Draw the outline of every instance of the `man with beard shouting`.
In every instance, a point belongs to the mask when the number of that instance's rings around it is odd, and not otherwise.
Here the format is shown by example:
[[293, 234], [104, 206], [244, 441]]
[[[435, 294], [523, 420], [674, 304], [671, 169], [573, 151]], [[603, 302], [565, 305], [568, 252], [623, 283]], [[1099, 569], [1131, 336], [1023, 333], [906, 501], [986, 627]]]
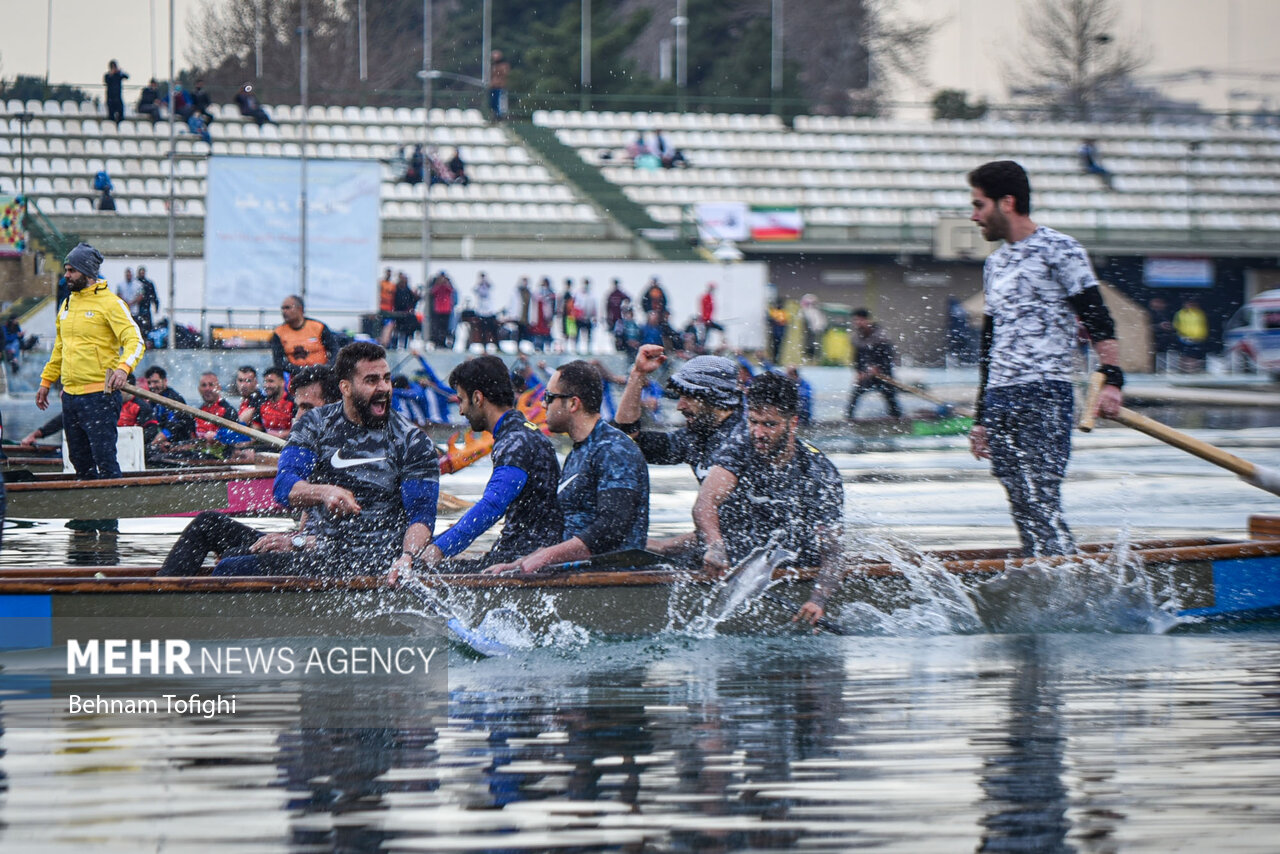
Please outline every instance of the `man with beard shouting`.
[[[671, 432], [639, 429], [642, 392], [650, 377], [667, 359], [661, 345], [644, 345], [639, 349], [616, 411], [614, 425], [634, 439], [648, 464], [671, 465], [687, 463], [700, 483], [705, 479], [711, 467], [712, 456], [733, 436], [744, 432], [745, 428], [737, 366], [728, 358], [706, 355], [694, 357], [673, 374], [666, 384], [666, 395], [677, 400], [676, 409], [685, 416], [686, 427]], [[696, 533], [690, 533], [666, 539], [648, 541], [647, 548], [660, 553], [675, 554], [697, 546]]]
[[307, 546], [299, 551], [260, 554], [223, 560], [218, 573], [241, 575], [264, 574], [342, 575], [405, 572], [431, 541], [439, 489], [438, 453], [428, 436], [391, 412], [391, 376], [384, 349], [370, 342], [356, 342], [341, 349], [334, 366], [343, 400], [308, 412], [296, 424], [280, 457], [274, 491], [276, 501], [291, 510], [307, 510]]
[[771, 542], [798, 555], [788, 565], [821, 569], [812, 597], [796, 617], [814, 622], [824, 614], [825, 601], [844, 572], [840, 539], [843, 531], [843, 485], [836, 468], [815, 446], [797, 438], [799, 401], [797, 383], [786, 376], [770, 372], [756, 377], [746, 392], [747, 428], [717, 450], [693, 508], [694, 523], [705, 547], [703, 570], [718, 575], [739, 564], [752, 550]]

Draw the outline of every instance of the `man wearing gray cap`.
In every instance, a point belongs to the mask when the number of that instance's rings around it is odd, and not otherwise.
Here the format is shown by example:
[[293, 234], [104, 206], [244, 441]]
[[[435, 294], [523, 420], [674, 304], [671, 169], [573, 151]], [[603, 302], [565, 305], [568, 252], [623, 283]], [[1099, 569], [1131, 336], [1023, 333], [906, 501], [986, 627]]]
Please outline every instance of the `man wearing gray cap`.
[[[733, 436], [745, 430], [741, 390], [739, 386], [737, 365], [727, 358], [705, 355], [692, 358], [674, 373], [667, 382], [666, 395], [677, 400], [676, 408], [686, 418], [686, 427], [672, 432], [640, 430], [641, 394], [650, 377], [667, 359], [661, 345], [645, 345], [640, 347], [617, 407], [614, 424], [637, 442], [647, 463], [661, 465], [689, 464], [700, 484], [710, 470], [712, 457]], [[697, 542], [693, 533], [663, 540], [650, 540], [647, 547], [666, 554], [681, 551]]]
[[112, 292], [106, 280], [98, 276], [103, 256], [89, 244], [80, 243], [68, 255], [63, 265], [70, 294], [57, 313], [55, 345], [42, 374], [36, 401], [39, 410], [47, 409], [49, 392], [54, 382], [62, 381], [63, 428], [70, 460], [81, 479], [107, 479], [121, 476], [116, 454], [116, 427], [121, 405], [120, 389], [146, 352], [141, 333], [124, 302]]

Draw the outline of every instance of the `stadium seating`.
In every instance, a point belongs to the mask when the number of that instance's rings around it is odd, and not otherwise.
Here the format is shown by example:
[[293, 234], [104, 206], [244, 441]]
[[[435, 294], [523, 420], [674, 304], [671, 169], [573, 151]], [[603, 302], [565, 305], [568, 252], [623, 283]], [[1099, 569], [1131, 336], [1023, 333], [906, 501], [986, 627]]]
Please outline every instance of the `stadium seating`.
[[[455, 148], [462, 150], [471, 184], [432, 186], [432, 217], [481, 221], [497, 219], [513, 222], [601, 222], [602, 216], [566, 184], [559, 183], [502, 127], [488, 126], [479, 110], [439, 109], [324, 107], [308, 109], [307, 152], [310, 157], [372, 160], [384, 163], [383, 220], [418, 220], [422, 213], [423, 187], [399, 183], [401, 147], [421, 141], [426, 118], [428, 139], [446, 160]], [[26, 108], [35, 115], [22, 132], [25, 138], [27, 192], [50, 213], [61, 215], [91, 211], [98, 195], [92, 188], [94, 175], [105, 168], [115, 183], [118, 211], [136, 216], [167, 216], [169, 193], [169, 124], [131, 117], [116, 126], [97, 114], [54, 102], [10, 102], [10, 112]], [[233, 106], [213, 105], [212, 146], [197, 140], [181, 123], [175, 124], [175, 212], [184, 216], [203, 216], [208, 154], [295, 158], [302, 153], [301, 109], [287, 105], [266, 108], [280, 123], [258, 126], [241, 118]], [[22, 170], [18, 120], [8, 116], [0, 118], [0, 192], [16, 192]]]
[[[807, 226], [843, 228], [862, 226], [930, 226], [941, 216], [968, 216], [969, 199], [966, 172], [985, 160], [1008, 158], [1020, 161], [1032, 175], [1037, 221], [1066, 228], [1166, 232], [1206, 229], [1269, 231], [1280, 212], [1280, 135], [1273, 129], [1252, 130], [1173, 126], [941, 121], [933, 122], [800, 115], [790, 130], [775, 116], [538, 111], [533, 122], [555, 130], [557, 137], [662, 223], [692, 222], [692, 204], [722, 201], [798, 207]], [[653, 170], [633, 168], [625, 148], [640, 135], [658, 129], [690, 161], [687, 168]], [[1098, 178], [1082, 171], [1076, 151], [1084, 138], [1096, 139], [1102, 163], [1115, 174], [1116, 191], [1108, 191]]]
[[[1185, 244], [1188, 233], [1221, 232], [1223, 243], [1239, 235], [1273, 246], [1280, 223], [1280, 131], [1188, 126], [936, 121], [799, 116], [789, 128], [776, 115], [587, 111], [537, 111], [533, 117], [663, 225], [691, 224], [693, 207], [701, 202], [728, 201], [800, 208], [807, 238], [830, 244], [906, 240], [925, 246], [939, 217], [969, 215], [965, 172], [984, 160], [1008, 157], [1021, 161], [1033, 176], [1037, 220], [1078, 233], [1083, 239], [1122, 234], [1133, 246]], [[586, 198], [543, 166], [508, 128], [487, 124], [479, 110], [316, 106], [306, 110], [307, 155], [380, 161], [383, 165], [382, 219], [408, 232], [422, 216], [424, 188], [398, 182], [401, 148], [425, 137], [445, 156], [460, 147], [473, 183], [430, 188], [432, 219], [484, 230], [494, 223], [532, 224], [539, 233], [552, 222], [599, 237], [606, 217]], [[28, 192], [52, 217], [84, 215], [96, 206], [93, 175], [103, 168], [114, 178], [118, 212], [140, 217], [164, 217], [170, 205], [169, 125], [132, 117], [115, 126], [90, 104], [10, 100], [0, 122], [0, 192], [14, 192], [24, 170]], [[174, 127], [173, 212], [184, 217], [204, 216], [208, 154], [295, 158], [303, 152], [303, 109], [289, 104], [266, 108], [280, 123], [257, 126], [228, 105], [214, 105], [213, 145], [204, 144], [179, 124]], [[624, 150], [638, 135], [659, 128], [690, 160], [687, 168], [651, 170], [633, 168]], [[1081, 169], [1076, 150], [1083, 138], [1096, 139], [1101, 162], [1116, 175], [1114, 192]], [[23, 128], [13, 114], [25, 110], [34, 116]]]

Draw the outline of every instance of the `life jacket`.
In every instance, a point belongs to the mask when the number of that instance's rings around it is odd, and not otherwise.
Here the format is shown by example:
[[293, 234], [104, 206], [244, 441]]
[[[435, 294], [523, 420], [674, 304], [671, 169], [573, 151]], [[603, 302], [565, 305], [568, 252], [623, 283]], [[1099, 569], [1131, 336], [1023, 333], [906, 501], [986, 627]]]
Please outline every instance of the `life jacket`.
[[314, 319], [305, 319], [301, 328], [295, 330], [286, 323], [277, 327], [274, 332], [280, 340], [285, 357], [293, 366], [322, 365], [328, 363], [323, 343], [324, 324]]
[[379, 311], [389, 313], [394, 311], [394, 296], [396, 289], [396, 284], [389, 280], [384, 280], [379, 283]]
[[264, 430], [269, 431], [275, 430], [277, 431], [289, 429], [292, 423], [294, 408], [294, 402], [286, 396], [282, 396], [278, 401], [265, 400], [259, 408], [259, 412]]

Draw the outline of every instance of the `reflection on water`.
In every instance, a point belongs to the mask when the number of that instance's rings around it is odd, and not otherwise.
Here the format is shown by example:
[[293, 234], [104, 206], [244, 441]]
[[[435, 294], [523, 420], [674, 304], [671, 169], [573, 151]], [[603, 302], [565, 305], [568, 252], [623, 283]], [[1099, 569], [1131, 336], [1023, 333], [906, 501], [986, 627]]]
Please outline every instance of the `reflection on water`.
[[109, 838], [122, 850], [185, 850], [232, 843], [246, 850], [618, 850], [730, 851], [760, 849], [939, 851], [1268, 850], [1280, 812], [1278, 777], [1280, 633], [1216, 636], [985, 635], [924, 638], [663, 639], [596, 646], [572, 655], [544, 649], [517, 659], [453, 663], [450, 718], [439, 730], [303, 730], [274, 723], [263, 730], [215, 722], [163, 731], [117, 728], [110, 718], [76, 722], [55, 730], [6, 729], [1, 736], [0, 848], [89, 847]]
[[[720, 851], [786, 849], [844, 852], [1275, 850], [1274, 829], [1280, 821], [1280, 626], [1223, 634], [1161, 635], [1168, 596], [1115, 562], [1068, 579], [1032, 573], [971, 597], [931, 571], [922, 547], [1012, 544], [1015, 537], [1000, 487], [957, 441], [927, 453], [884, 452], [840, 457], [853, 542], [911, 565], [914, 596], [894, 607], [841, 614], [853, 636], [799, 634], [772, 638], [698, 638], [670, 632], [645, 641], [607, 642], [554, 620], [540, 647], [501, 661], [451, 656], [448, 716], [437, 730], [304, 730], [289, 706], [252, 721], [211, 720], [163, 730], [128, 728], [124, 719], [100, 715], [41, 730], [15, 726], [35, 687], [8, 681], [0, 706], [0, 850], [202, 851], [233, 844], [237, 851], [590, 850]], [[1079, 440], [1065, 494], [1068, 513], [1082, 540], [1241, 531], [1249, 511], [1276, 510], [1275, 500], [1210, 466], [1126, 432], [1104, 431]], [[71, 530], [56, 521], [6, 530], [4, 565], [113, 562], [157, 565], [186, 519], [125, 519], [117, 530]], [[653, 522], [659, 532], [688, 530], [694, 483], [686, 469], [653, 469]], [[1231, 443], [1241, 455], [1275, 466], [1278, 430], [1201, 437]], [[483, 464], [450, 480], [450, 491], [475, 499], [489, 474]], [[1015, 620], [979, 633], [985, 606]], [[253, 522], [278, 531], [287, 520]]]

